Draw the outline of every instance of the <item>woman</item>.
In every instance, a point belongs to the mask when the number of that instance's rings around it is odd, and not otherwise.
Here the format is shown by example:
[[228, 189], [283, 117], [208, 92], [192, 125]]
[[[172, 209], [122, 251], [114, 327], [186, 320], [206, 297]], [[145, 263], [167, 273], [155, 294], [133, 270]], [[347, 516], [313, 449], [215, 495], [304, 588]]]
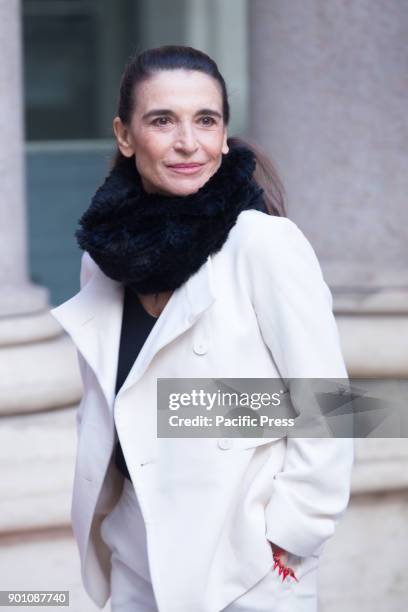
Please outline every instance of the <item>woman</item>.
[[351, 440], [316, 438], [157, 438], [156, 384], [158, 378], [347, 378], [332, 310], [332, 299], [312, 247], [294, 223], [284, 217], [280, 184], [271, 164], [242, 141], [228, 138], [229, 107], [224, 80], [211, 58], [193, 48], [172, 46], [146, 51], [130, 62], [122, 78], [118, 114], [113, 123], [118, 149], [112, 170], [82, 218], [77, 236], [82, 249], [81, 292], [52, 312], [77, 345], [84, 391], [77, 418], [79, 435], [71, 521], [80, 551], [84, 585], [91, 598], [102, 608], [111, 594], [113, 611], [208, 612], [316, 611], [317, 592], [316, 579], [319, 554], [348, 503], [353, 450]]

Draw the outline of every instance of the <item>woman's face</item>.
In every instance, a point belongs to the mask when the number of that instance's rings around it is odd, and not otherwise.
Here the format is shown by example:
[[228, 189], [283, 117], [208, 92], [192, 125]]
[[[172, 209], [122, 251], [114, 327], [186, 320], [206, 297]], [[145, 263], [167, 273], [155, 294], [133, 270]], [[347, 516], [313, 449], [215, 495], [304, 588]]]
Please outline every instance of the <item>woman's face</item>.
[[214, 78], [202, 72], [178, 69], [160, 71], [139, 85], [135, 94], [135, 105], [130, 125], [124, 126], [119, 117], [115, 117], [113, 125], [119, 148], [124, 156], [129, 157], [135, 154], [136, 166], [141, 176], [143, 185], [146, 191], [170, 195], [186, 195], [196, 192], [218, 169], [222, 160], [222, 153], [228, 153], [227, 138], [227, 130], [222, 117], [222, 96], [220, 86]]

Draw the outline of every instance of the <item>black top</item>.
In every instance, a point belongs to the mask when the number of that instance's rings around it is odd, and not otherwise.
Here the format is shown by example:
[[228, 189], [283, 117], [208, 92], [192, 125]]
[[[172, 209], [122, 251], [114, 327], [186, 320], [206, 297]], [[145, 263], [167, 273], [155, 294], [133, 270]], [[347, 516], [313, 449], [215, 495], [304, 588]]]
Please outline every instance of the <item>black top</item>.
[[[132, 292], [128, 287], [125, 287], [123, 312], [117, 374], [116, 385], [116, 395], [127, 377], [137, 357], [157, 319], [146, 311], [142, 305], [136, 293]], [[130, 476], [119, 440], [115, 449], [115, 465], [124, 476], [130, 480]]]

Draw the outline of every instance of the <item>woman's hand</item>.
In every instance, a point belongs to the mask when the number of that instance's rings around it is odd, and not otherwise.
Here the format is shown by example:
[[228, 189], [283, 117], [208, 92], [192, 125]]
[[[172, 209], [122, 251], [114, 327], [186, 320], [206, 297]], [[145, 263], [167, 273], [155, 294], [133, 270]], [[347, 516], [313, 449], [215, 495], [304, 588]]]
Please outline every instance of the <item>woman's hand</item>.
[[274, 562], [273, 570], [277, 570], [280, 576], [282, 574], [282, 582], [289, 576], [293, 577], [297, 582], [298, 580], [292, 568], [287, 565], [289, 553], [282, 548], [270, 542], [272, 550]]
[[278, 556], [283, 564], [286, 565], [288, 561], [288, 557], [289, 553], [284, 549], [276, 545], [271, 542], [271, 545], [273, 556]]

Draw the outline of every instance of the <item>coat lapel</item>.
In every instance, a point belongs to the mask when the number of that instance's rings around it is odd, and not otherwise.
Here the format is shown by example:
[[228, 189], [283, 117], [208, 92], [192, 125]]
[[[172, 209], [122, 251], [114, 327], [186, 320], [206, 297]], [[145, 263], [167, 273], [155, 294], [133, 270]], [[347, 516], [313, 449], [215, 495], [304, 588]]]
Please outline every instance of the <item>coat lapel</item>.
[[[78, 349], [94, 372], [104, 393], [109, 407], [112, 408], [114, 402], [124, 296], [123, 285], [107, 277], [100, 269], [95, 266], [95, 271], [85, 286], [73, 297], [59, 306], [51, 310], [51, 313], [70, 336]], [[199, 270], [194, 274], [180, 287], [174, 291], [148, 337], [119, 393], [123, 392], [140, 379], [157, 353], [165, 346], [194, 325], [215, 299], [211, 257], [210, 255]]]
[[160, 350], [194, 325], [203, 313], [215, 300], [215, 296], [212, 279], [212, 268], [211, 259], [209, 256], [206, 261], [196, 273], [185, 283], [181, 287], [174, 291], [151, 331], [118, 395], [124, 392], [141, 378], [155, 356]]

